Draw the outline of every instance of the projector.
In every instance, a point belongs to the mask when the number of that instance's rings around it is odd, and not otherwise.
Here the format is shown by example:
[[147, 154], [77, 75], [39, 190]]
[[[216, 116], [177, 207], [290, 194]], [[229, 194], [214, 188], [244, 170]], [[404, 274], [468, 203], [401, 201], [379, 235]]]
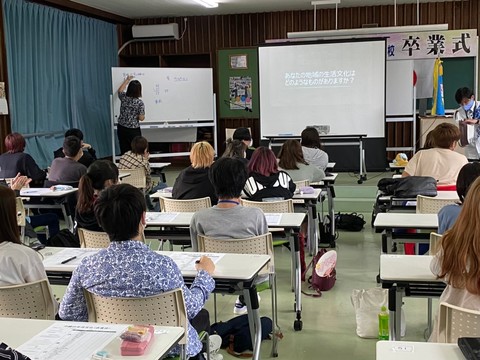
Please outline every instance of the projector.
[[310, 126], [307, 126], [307, 127], [316, 129], [320, 136], [321, 134], [325, 135], [329, 134], [330, 130], [330, 125], [314, 125]]

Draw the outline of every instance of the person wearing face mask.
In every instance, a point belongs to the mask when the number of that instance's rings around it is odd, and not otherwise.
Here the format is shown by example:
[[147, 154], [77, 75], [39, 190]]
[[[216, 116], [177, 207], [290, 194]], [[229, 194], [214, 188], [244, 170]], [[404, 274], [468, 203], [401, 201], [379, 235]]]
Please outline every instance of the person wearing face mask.
[[468, 135], [468, 145], [464, 145], [465, 155], [469, 160], [478, 160], [480, 152], [480, 102], [476, 101], [472, 90], [466, 87], [458, 89], [455, 94], [455, 98], [460, 107], [455, 112], [454, 116], [457, 122], [464, 122], [464, 124], [474, 125], [473, 132]]
[[255, 150], [256, 149], [252, 146], [253, 142], [251, 134], [249, 129], [245, 127], [241, 127], [243, 128], [237, 128], [233, 134], [232, 136], [232, 140], [238, 140], [243, 142], [247, 147], [246, 152], [245, 150], [246, 156], [245, 154], [246, 159], [250, 160], [252, 155]]

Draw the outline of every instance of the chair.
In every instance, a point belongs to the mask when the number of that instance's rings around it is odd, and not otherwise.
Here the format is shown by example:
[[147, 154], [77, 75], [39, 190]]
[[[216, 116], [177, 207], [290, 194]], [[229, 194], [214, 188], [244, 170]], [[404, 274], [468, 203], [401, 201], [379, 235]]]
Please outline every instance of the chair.
[[289, 213], [294, 212], [294, 208], [292, 199], [283, 200], [277, 201], [265, 202], [261, 202], [246, 200], [242, 199], [241, 202], [243, 207], [256, 207], [261, 209], [265, 213]]
[[[227, 139], [228, 141], [228, 139], [233, 137], [234, 131], [235, 133], [236, 128], [225, 128], [226, 141]], [[251, 135], [252, 133], [250, 126], [249, 128], [248, 126], [248, 130]]]
[[160, 206], [161, 212], [194, 212], [198, 211], [202, 209], [209, 208], [212, 206], [210, 197], [207, 197], [195, 199], [175, 199], [163, 197], [159, 197]]
[[[163, 197], [159, 197], [160, 208], [162, 212], [194, 212], [211, 207], [211, 199], [207, 197], [195, 199], [175, 199]], [[191, 242], [190, 233], [188, 228], [177, 228], [174, 233], [168, 235], [168, 239], [170, 244], [170, 251], [173, 251], [173, 244], [182, 246], [182, 250], [191, 246]], [[163, 240], [160, 247], [163, 248]]]
[[106, 297], [94, 294], [84, 288], [84, 294], [86, 299], [89, 322], [111, 323], [122, 324], [148, 324], [160, 326], [175, 326], [184, 328], [186, 334], [178, 341], [181, 346], [181, 359], [186, 359], [185, 348], [187, 342], [188, 320], [182, 289], [177, 289], [151, 296], [136, 298], [122, 298]]
[[416, 213], [427, 214], [437, 214], [441, 208], [447, 205], [451, 204], [455, 204], [457, 201], [453, 199], [444, 199], [436, 197], [430, 197], [419, 195], [417, 195]]
[[430, 251], [430, 255], [434, 255], [438, 252], [440, 243], [441, 238], [442, 240], [442, 235], [434, 232], [431, 232], [430, 235], [430, 245], [429, 247]]
[[26, 217], [26, 213], [22, 198], [18, 197], [16, 199], [17, 223], [21, 230], [21, 239], [23, 243], [25, 236]]
[[[107, 248], [111, 242], [109, 238], [107, 233], [94, 231], [89, 230], [81, 228], [77, 228], [78, 238], [79, 236], [80, 246], [83, 248]], [[145, 238], [142, 233], [142, 242], [146, 243], [145, 242]]]
[[441, 302], [438, 321], [439, 323], [437, 341], [444, 343], [456, 343], [459, 337], [480, 337], [480, 311], [471, 310], [452, 305], [445, 302]]
[[0, 317], [55, 320], [55, 307], [53, 303], [53, 298], [49, 284], [47, 279], [37, 281], [18, 285], [0, 287]]
[[102, 232], [92, 231], [81, 228], [77, 228], [77, 231], [80, 242], [80, 246], [83, 248], [107, 248], [110, 244], [110, 240], [106, 232]]
[[122, 183], [126, 183], [138, 188], [142, 190], [143, 191], [146, 187], [146, 180], [145, 169], [143, 168], [137, 168], [133, 169], [119, 169], [119, 174], [124, 174], [126, 173], [131, 175], [125, 177], [122, 179]]
[[[261, 291], [269, 287], [272, 292], [272, 321], [275, 327], [274, 335], [272, 340], [272, 357], [278, 357], [277, 346], [277, 339], [276, 332], [280, 329], [277, 322], [277, 300], [276, 279], [272, 235], [271, 233], [243, 239], [222, 239], [214, 238], [202, 235], [197, 235], [199, 252], [216, 253], [254, 254], [264, 254], [270, 256], [270, 261], [257, 275], [262, 275], [269, 274], [268, 286], [264, 287], [260, 283], [256, 290]], [[215, 322], [216, 320], [216, 303], [215, 305]]]

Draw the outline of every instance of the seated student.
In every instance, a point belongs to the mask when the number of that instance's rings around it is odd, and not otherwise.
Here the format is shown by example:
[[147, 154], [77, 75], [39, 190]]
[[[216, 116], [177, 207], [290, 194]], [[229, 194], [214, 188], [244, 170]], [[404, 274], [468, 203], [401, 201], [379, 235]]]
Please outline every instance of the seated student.
[[[90, 144], [84, 143], [84, 137], [83, 132], [79, 129], [74, 128], [67, 130], [65, 134], [65, 138], [69, 136], [75, 136], [80, 140], [83, 153], [82, 157], [78, 161], [79, 163], [84, 165], [88, 168], [96, 159], [96, 152]], [[62, 147], [54, 151], [54, 158], [65, 157]]]
[[[143, 168], [145, 173], [146, 181], [146, 187], [144, 191], [148, 209], [154, 211], [154, 207], [151, 201], [149, 194], [154, 193], [168, 186], [162, 182], [154, 186], [151, 175], [151, 170], [149, 160], [148, 140], [140, 135], [133, 138], [131, 145], [131, 150], [122, 155], [119, 161], [119, 169], [132, 169]], [[159, 208], [155, 210], [159, 212]]]
[[84, 165], [79, 163], [78, 161], [83, 155], [83, 151], [81, 147], [81, 142], [76, 136], [69, 136], [64, 139], [63, 148], [65, 158], [55, 158], [52, 162], [48, 177], [49, 181], [60, 183], [63, 182], [67, 183], [78, 182], [82, 176], [86, 173], [87, 169]]
[[474, 163], [469, 163], [463, 166], [459, 173], [456, 184], [456, 190], [461, 204], [453, 204], [444, 206], [438, 213], [438, 223], [439, 221], [438, 233], [443, 234], [453, 226], [462, 208], [462, 205], [469, 189], [471, 185], [480, 175], [480, 162], [472, 162]]
[[[142, 297], [155, 295], [181, 287], [184, 295], [188, 319], [192, 320], [202, 309], [209, 295], [215, 287], [215, 283], [211, 276], [215, 268], [214, 264], [208, 257], [202, 256], [196, 266], [198, 273], [190, 288], [185, 285], [181, 272], [171, 258], [154, 252], [145, 244], [140, 241], [146, 222], [146, 205], [144, 196], [138, 189], [128, 184], [112, 185], [100, 193], [95, 204], [95, 214], [100, 225], [109, 236], [111, 243], [109, 247], [83, 259], [74, 272], [60, 306], [59, 316], [64, 320], [75, 321], [87, 321], [88, 317], [84, 293], [84, 288], [95, 294], [110, 297]], [[192, 358], [201, 352], [202, 345], [194, 328], [189, 324], [186, 354]], [[179, 346], [172, 351], [179, 354]]]
[[253, 145], [253, 142], [251, 134], [248, 128], [244, 127], [240, 128], [237, 128], [234, 132], [232, 136], [232, 140], [238, 140], [243, 142], [247, 147], [245, 154], [246, 160], [250, 160], [252, 156], [255, 149], [252, 145]]
[[419, 151], [411, 158], [402, 174], [402, 177], [413, 176], [430, 176], [436, 179], [439, 185], [448, 185], [455, 184], [459, 171], [468, 161], [465, 156], [454, 151], [455, 146], [460, 137], [459, 129], [454, 124], [442, 123], [435, 128], [432, 132], [433, 140], [435, 144], [435, 148]]
[[322, 146], [318, 132], [315, 128], [308, 128], [308, 127], [302, 131], [301, 136], [301, 141], [303, 156], [306, 162], [311, 165], [315, 166], [321, 170], [325, 171], [327, 167], [329, 159], [328, 154], [322, 150]]
[[[433, 258], [430, 267], [432, 273], [436, 275], [439, 279], [443, 279], [447, 285], [440, 298], [439, 303], [444, 302], [461, 307], [474, 310], [480, 310], [480, 269], [479, 265], [480, 253], [480, 223], [478, 219], [480, 215], [479, 207], [480, 197], [480, 178], [477, 178], [470, 187], [459, 215], [452, 228], [443, 235], [440, 245], [440, 249]], [[438, 342], [438, 321], [435, 321], [434, 328], [430, 337], [429, 341]]]
[[243, 141], [237, 140], [227, 139], [226, 144], [226, 149], [222, 156], [223, 157], [235, 158], [240, 159], [246, 166], [248, 163], [248, 159], [245, 158], [246, 154], [247, 146]]
[[181, 171], [176, 180], [172, 192], [172, 197], [175, 199], [194, 199], [210, 196], [212, 205], [217, 204], [217, 198], [212, 184], [209, 179], [208, 172], [214, 161], [215, 153], [213, 147], [207, 142], [203, 141], [195, 144], [190, 151], [190, 156], [191, 166]]
[[[47, 279], [47, 277], [41, 258], [34, 250], [22, 244], [20, 240], [17, 221], [16, 200], [15, 192], [4, 186], [0, 186], [0, 223], [0, 287], [23, 284], [38, 281], [43, 279]], [[51, 290], [50, 290], [53, 303], [57, 307], [57, 303]], [[25, 178], [18, 178], [15, 183], [25, 182]]]
[[117, 166], [112, 162], [108, 160], [97, 160], [87, 169], [87, 173], [80, 179], [78, 191], [78, 195], [75, 213], [76, 228], [81, 228], [92, 231], [103, 231], [96, 218], [94, 212], [94, 205], [100, 192], [106, 188], [117, 183], [118, 181], [119, 172]]
[[296, 186], [289, 175], [285, 172], [278, 169], [277, 161], [273, 152], [269, 149], [265, 147], [258, 147], [254, 152], [248, 166], [249, 177], [244, 187], [244, 191], [249, 200], [256, 201], [289, 199], [293, 197]]
[[278, 154], [279, 162], [278, 164], [281, 169], [286, 171], [294, 181], [308, 180], [310, 182], [317, 182], [322, 180], [325, 176], [324, 171], [312, 165], [310, 165], [305, 161], [300, 143], [296, 140], [287, 140], [282, 146]]
[[24, 176], [26, 176], [32, 180], [31, 186], [37, 185], [38, 186], [43, 186], [43, 182], [46, 177], [46, 172], [40, 169], [33, 158], [28, 154], [24, 152], [26, 143], [24, 137], [18, 133], [11, 133], [5, 137], [5, 148], [8, 151], [0, 156], [0, 178], [14, 178], [19, 173]]
[[[200, 234], [215, 238], [234, 238], [238, 239], [252, 237], [268, 233], [267, 223], [263, 212], [257, 208], [247, 208], [240, 205], [240, 201], [241, 193], [247, 178], [247, 174], [246, 167], [240, 159], [222, 157], [213, 164], [209, 171], [209, 177], [214, 187], [219, 203], [211, 208], [201, 210], [195, 213], [191, 220], [190, 227], [190, 232], [193, 250], [198, 252], [197, 235]], [[239, 297], [235, 304], [234, 313], [238, 315], [246, 313], [247, 309], [242, 297]]]

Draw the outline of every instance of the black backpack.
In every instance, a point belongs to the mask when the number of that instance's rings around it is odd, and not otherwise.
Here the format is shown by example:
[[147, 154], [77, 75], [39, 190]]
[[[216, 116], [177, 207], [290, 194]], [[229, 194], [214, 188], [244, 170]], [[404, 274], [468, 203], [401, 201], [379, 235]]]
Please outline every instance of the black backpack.
[[[227, 348], [229, 353], [233, 355], [237, 355], [249, 350], [253, 352], [253, 347], [251, 339], [248, 319], [248, 315], [242, 315], [231, 319], [226, 322], [218, 322], [211, 325], [211, 332], [219, 335], [222, 339], [222, 348]], [[273, 329], [272, 319], [265, 317], [261, 317], [262, 340], [268, 339]]]
[[336, 224], [336, 228], [349, 231], [361, 231], [364, 227], [365, 223], [366, 223], [364, 219], [363, 214], [358, 214], [355, 212], [349, 214], [347, 213], [339, 213], [335, 216]]
[[64, 229], [60, 231], [55, 235], [51, 237], [47, 240], [47, 246], [56, 247], [75, 247], [79, 249], [80, 245], [79, 241], [71, 231], [67, 229]]
[[378, 189], [384, 193], [384, 195], [391, 195], [403, 198], [414, 198], [418, 195], [431, 196], [437, 196], [437, 181], [433, 177], [423, 176], [407, 176], [409, 177], [393, 179], [391, 178], [386, 178], [379, 180], [378, 185], [377, 183]]

